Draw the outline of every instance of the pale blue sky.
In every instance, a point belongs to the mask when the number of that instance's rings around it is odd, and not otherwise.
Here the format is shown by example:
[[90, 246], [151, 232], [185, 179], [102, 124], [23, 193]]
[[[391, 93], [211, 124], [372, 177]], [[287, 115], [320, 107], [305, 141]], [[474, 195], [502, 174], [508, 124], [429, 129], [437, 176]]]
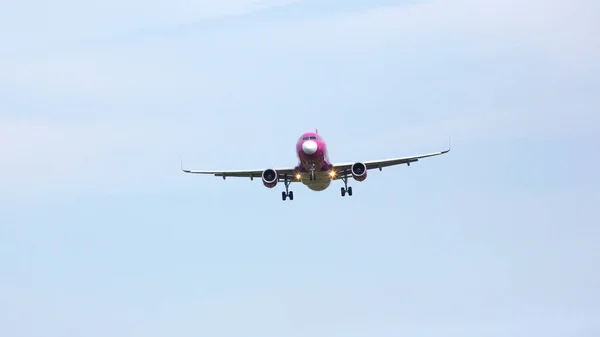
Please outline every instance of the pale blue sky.
[[[10, 337], [57, 336], [209, 336], [213, 337], [498, 336], [591, 337], [600, 335], [600, 218], [597, 213], [599, 180], [600, 24], [596, 21], [600, 6], [593, 0], [520, 1], [470, 0], [420, 2], [279, 0], [265, 1], [104, 1], [93, 4], [68, 0], [45, 2], [31, 0], [4, 4], [0, 16], [0, 277], [0, 335]], [[281, 186], [269, 191], [256, 181], [185, 175], [179, 169], [181, 155], [189, 168], [222, 169], [264, 168], [295, 165], [294, 144], [300, 134], [317, 128], [328, 142], [332, 161], [346, 162], [416, 154], [444, 149], [452, 136], [452, 153], [413, 164], [370, 173], [365, 183], [352, 182], [354, 197], [340, 197], [341, 181], [319, 194], [294, 184], [295, 201], [281, 201]]]

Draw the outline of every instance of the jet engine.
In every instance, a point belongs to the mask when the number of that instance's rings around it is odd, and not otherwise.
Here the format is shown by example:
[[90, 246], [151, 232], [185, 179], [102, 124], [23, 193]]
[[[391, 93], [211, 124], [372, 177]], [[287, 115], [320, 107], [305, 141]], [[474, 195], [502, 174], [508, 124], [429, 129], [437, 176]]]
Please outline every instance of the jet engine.
[[266, 169], [262, 174], [262, 179], [264, 186], [268, 188], [272, 188], [276, 186], [278, 182], [278, 173], [273, 169]]
[[364, 181], [367, 177], [367, 168], [365, 164], [363, 163], [357, 162], [351, 166], [351, 171], [352, 175], [355, 180], [360, 182]]

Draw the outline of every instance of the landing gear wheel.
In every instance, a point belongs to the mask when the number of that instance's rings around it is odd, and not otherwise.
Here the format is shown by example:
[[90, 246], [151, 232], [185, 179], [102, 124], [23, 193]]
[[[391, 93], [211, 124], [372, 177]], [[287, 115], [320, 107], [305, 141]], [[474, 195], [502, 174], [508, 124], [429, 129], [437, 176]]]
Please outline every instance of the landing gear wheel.
[[347, 191], [348, 195], [348, 196], [352, 196], [352, 187], [348, 187]]
[[285, 201], [287, 197], [287, 195], [285, 191], [283, 192], [282, 193], [282, 200]]
[[293, 198], [293, 191], [290, 191], [288, 194], [289, 199], [292, 200], [293, 200], [294, 196]]
[[341, 189], [341, 196], [344, 197], [346, 193], [346, 190], [343, 186]]

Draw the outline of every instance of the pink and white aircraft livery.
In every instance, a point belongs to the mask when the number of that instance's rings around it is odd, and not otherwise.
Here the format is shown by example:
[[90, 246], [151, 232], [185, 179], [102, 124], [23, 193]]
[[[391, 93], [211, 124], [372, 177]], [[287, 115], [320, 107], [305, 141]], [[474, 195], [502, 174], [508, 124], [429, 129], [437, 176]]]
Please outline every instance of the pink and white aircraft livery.
[[335, 164], [330, 161], [326, 141], [318, 134], [318, 130], [302, 134], [296, 144], [296, 151], [298, 163], [295, 167], [281, 168], [273, 168], [254, 170], [234, 170], [224, 171], [190, 170], [184, 169], [182, 164], [182, 171], [194, 174], [209, 174], [222, 177], [225, 181], [226, 177], [246, 177], [252, 180], [256, 177], [261, 177], [264, 187], [273, 188], [280, 182], [284, 183], [285, 189], [282, 193], [282, 200], [293, 200], [293, 191], [288, 190], [291, 182], [301, 182], [311, 190], [316, 191], [322, 191], [328, 188], [333, 180], [341, 179], [345, 185], [341, 189], [341, 196], [352, 196], [352, 187], [348, 187], [348, 180], [350, 176], [357, 181], [361, 182], [366, 179], [368, 170], [377, 168], [381, 171], [383, 167], [405, 164], [409, 166], [420, 159], [444, 154], [450, 151], [450, 147], [444, 151], [408, 157], [394, 158], [361, 162]]

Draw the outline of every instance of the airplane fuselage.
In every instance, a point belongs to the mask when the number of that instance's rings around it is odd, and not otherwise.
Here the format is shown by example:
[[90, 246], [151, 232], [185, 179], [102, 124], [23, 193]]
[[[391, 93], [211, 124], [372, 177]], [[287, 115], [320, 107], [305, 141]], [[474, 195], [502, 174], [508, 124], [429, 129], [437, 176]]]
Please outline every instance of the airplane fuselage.
[[310, 132], [302, 135], [298, 140], [296, 144], [296, 151], [298, 162], [296, 169], [298, 173], [297, 179], [310, 189], [314, 191], [322, 191], [328, 188], [331, 183], [332, 178], [330, 177], [329, 173], [333, 166], [330, 162], [326, 143], [322, 137], [317, 133]]

